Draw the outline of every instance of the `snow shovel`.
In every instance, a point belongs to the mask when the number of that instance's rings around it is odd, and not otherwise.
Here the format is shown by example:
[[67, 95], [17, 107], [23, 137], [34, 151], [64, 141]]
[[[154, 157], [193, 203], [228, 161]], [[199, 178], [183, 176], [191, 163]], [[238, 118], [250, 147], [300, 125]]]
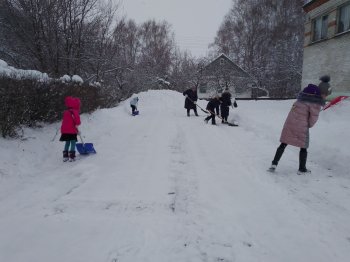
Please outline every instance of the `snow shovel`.
[[190, 101], [203, 111], [203, 112], [208, 114], [209, 112], [205, 110], [201, 107], [194, 101], [187, 96], [186, 96]]
[[223, 124], [227, 124], [229, 126], [238, 126], [238, 124], [228, 122], [223, 119], [220, 115], [216, 114], [213, 112], [209, 110], [209, 113], [213, 114], [219, 118], [220, 119], [224, 121]]
[[80, 134], [78, 134], [81, 141], [81, 143], [76, 143], [76, 147], [78, 152], [82, 155], [95, 154], [96, 152], [96, 150], [94, 148], [93, 143], [84, 143], [84, 142]]
[[333, 105], [337, 104], [343, 100], [347, 99], [348, 98], [350, 97], [348, 96], [339, 96], [335, 98], [328, 103], [323, 109], [324, 110], [328, 109], [328, 108], [333, 106]]

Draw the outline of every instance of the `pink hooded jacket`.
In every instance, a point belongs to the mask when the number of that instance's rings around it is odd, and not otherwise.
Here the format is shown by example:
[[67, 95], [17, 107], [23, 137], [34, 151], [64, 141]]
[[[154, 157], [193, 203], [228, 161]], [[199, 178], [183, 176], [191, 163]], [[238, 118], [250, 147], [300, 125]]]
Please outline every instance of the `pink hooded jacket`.
[[78, 132], [77, 126], [81, 124], [79, 113], [80, 109], [80, 99], [69, 96], [65, 98], [65, 104], [67, 108], [67, 110], [65, 110], [63, 114], [63, 118], [61, 128], [61, 133], [64, 134], [77, 134]]
[[309, 148], [309, 128], [313, 127], [316, 122], [317, 122], [320, 110], [321, 110], [321, 105], [312, 103], [308, 103], [297, 101], [293, 105], [291, 110], [289, 113], [284, 125], [281, 135], [280, 142], [283, 143], [301, 148]]
[[318, 119], [321, 108], [325, 105], [324, 97], [331, 93], [330, 84], [329, 86], [330, 76], [324, 76], [320, 78], [322, 82], [317, 86], [313, 84], [310, 84], [306, 87], [298, 95], [297, 101], [294, 103], [292, 108], [288, 115], [283, 128], [280, 140], [280, 142], [302, 148], [309, 148], [309, 128], [314, 126]]

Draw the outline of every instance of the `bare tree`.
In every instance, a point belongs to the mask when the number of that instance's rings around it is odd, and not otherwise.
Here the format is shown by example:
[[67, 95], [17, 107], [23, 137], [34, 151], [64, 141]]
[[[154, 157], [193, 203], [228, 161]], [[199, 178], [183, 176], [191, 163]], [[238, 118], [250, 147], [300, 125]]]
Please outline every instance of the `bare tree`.
[[181, 92], [189, 88], [194, 86], [198, 86], [199, 81], [198, 76], [199, 78], [199, 62], [187, 52], [182, 52], [176, 47], [173, 57], [172, 61], [171, 74], [171, 80], [172, 88]]
[[300, 88], [302, 61], [303, 22], [303, 14], [302, 7], [303, 1], [299, 0], [295, 1], [283, 0], [278, 1], [264, 0], [235, 0], [231, 9], [224, 19], [218, 32], [212, 47], [215, 51], [214, 53], [225, 53], [243, 68], [252, 74], [257, 79], [262, 87], [275, 91], [276, 95], [284, 95], [291, 96]]
[[196, 74], [198, 70], [198, 62], [187, 53], [183, 53], [176, 47], [173, 32], [170, 25], [166, 21], [158, 22], [150, 20], [138, 25], [132, 20], [118, 17], [117, 12], [119, 7], [114, 0], [1, 0], [0, 17], [0, 59], [4, 59], [12, 65], [25, 69], [37, 69], [55, 77], [59, 77], [65, 74], [71, 75], [78, 74], [88, 81], [94, 83], [99, 82], [107, 99], [105, 101], [108, 106], [112, 106], [121, 99], [126, 98], [135, 92], [158, 88], [173, 88], [181, 90], [196, 82]]

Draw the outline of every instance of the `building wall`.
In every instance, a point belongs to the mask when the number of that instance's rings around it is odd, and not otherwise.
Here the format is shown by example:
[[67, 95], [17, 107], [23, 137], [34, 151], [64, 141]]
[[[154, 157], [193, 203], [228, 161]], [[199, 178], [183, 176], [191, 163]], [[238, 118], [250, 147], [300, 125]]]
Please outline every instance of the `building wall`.
[[[341, 5], [350, 1], [348, 0], [330, 0], [307, 13], [305, 28], [304, 53], [303, 65], [302, 88], [306, 86], [309, 83], [318, 83], [321, 75], [327, 74], [331, 76], [331, 84], [334, 91], [350, 91], [350, 33], [349, 31], [337, 34], [337, 8]], [[327, 39], [316, 42], [312, 42], [312, 20], [324, 14], [328, 14], [328, 20]]]

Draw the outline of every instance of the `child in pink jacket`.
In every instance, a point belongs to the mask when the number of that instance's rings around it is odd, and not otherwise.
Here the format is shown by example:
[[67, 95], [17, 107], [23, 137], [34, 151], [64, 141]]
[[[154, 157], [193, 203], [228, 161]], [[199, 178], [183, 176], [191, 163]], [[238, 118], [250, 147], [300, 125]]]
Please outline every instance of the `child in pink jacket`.
[[63, 154], [63, 162], [70, 161], [75, 161], [75, 148], [77, 140], [78, 128], [76, 127], [81, 124], [79, 112], [80, 110], [80, 100], [81, 99], [69, 96], [65, 98], [65, 104], [67, 108], [63, 114], [63, 118], [61, 128], [61, 134], [60, 141], [65, 141], [65, 144]]
[[320, 78], [321, 82], [319, 85], [310, 84], [299, 93], [297, 100], [293, 105], [286, 120], [281, 134], [280, 141], [281, 143], [277, 150], [269, 171], [274, 172], [287, 145], [295, 146], [300, 148], [299, 159], [299, 168], [297, 173], [300, 175], [312, 172], [306, 168], [307, 154], [307, 149], [309, 146], [309, 128], [313, 127], [316, 122], [317, 122], [320, 110], [325, 103], [324, 99], [332, 92], [329, 84], [330, 78], [329, 76], [324, 76]]

